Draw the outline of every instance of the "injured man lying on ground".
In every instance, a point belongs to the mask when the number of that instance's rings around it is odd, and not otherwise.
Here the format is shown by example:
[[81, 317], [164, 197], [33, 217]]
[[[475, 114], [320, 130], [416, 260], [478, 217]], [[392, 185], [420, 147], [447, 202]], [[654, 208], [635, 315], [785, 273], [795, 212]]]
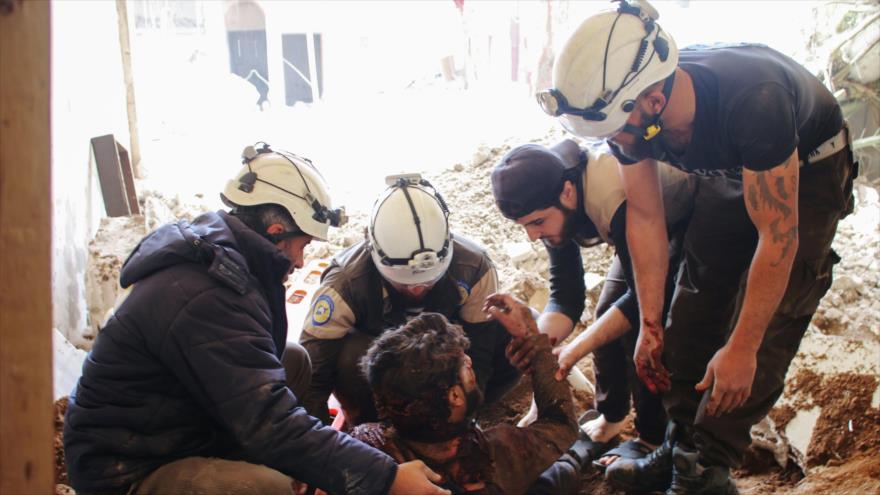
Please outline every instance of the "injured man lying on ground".
[[547, 335], [540, 334], [528, 306], [508, 295], [495, 294], [487, 299], [484, 310], [501, 323], [513, 337], [512, 345], [533, 344], [538, 350], [529, 371], [538, 409], [538, 419], [528, 427], [501, 424], [482, 431], [474, 420], [474, 414], [482, 399], [466, 350], [469, 344], [460, 327], [436, 313], [423, 313], [404, 325], [377, 338], [362, 361], [362, 367], [373, 391], [381, 422], [361, 424], [351, 432], [354, 437], [386, 452], [400, 463], [419, 458], [443, 477], [443, 486], [454, 493], [517, 494], [564, 494], [577, 492], [582, 465], [588, 465], [593, 456], [593, 443], [586, 438], [579, 439], [571, 392], [567, 382], [554, 380], [557, 364]]

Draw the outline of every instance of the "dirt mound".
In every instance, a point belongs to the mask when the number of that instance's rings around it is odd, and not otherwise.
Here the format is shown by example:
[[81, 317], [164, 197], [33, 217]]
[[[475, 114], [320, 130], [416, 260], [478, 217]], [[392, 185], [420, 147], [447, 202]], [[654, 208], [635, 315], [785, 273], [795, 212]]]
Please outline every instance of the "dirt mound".
[[[847, 373], [824, 377], [808, 369], [801, 369], [791, 382], [787, 395], [795, 397], [794, 408], [800, 409], [821, 408], [821, 413], [816, 422], [806, 455], [806, 464], [811, 467], [823, 465], [839, 465], [856, 455], [874, 451], [880, 451], [880, 410], [870, 404], [878, 385], [877, 376]], [[789, 406], [778, 415], [780, 427], [784, 428], [786, 416], [793, 407]]]
[[[64, 419], [68, 406], [69, 397], [63, 397], [54, 402], [54, 436], [53, 440], [54, 456], [54, 478], [56, 484], [65, 484], [69, 483], [66, 469], [63, 436]], [[58, 493], [57, 487], [55, 492]]]

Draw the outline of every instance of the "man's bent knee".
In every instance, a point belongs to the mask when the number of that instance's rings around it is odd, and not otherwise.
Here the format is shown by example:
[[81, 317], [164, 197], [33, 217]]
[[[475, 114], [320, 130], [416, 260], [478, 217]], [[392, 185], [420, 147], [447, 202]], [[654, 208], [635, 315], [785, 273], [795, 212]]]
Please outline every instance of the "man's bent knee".
[[133, 487], [130, 493], [134, 495], [156, 495], [173, 493], [181, 495], [212, 495], [216, 494], [233, 495], [293, 495], [292, 479], [280, 472], [262, 465], [252, 464], [242, 461], [234, 461], [222, 459], [198, 457], [190, 457], [164, 465]]
[[293, 342], [287, 342], [281, 361], [286, 373], [286, 384], [294, 393], [298, 399], [302, 399], [308, 391], [311, 380], [311, 361], [308, 353], [305, 348], [298, 344]]

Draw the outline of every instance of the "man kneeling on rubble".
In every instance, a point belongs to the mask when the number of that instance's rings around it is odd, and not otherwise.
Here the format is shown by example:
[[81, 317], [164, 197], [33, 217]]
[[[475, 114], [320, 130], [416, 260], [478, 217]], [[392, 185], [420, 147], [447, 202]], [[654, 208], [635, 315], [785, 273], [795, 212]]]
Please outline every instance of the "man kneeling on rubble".
[[[299, 407], [298, 396], [308, 385], [311, 370], [304, 350], [285, 349], [287, 330], [283, 280], [303, 263], [303, 249], [312, 239], [326, 240], [329, 225], [337, 226], [344, 217], [330, 206], [330, 199], [320, 175], [309, 161], [291, 154], [277, 153], [265, 146], [245, 148], [243, 167], [220, 196], [232, 211], [207, 212], [191, 222], [182, 221], [161, 227], [142, 240], [122, 267], [120, 283], [132, 290], [103, 327], [86, 362], [65, 418], [64, 443], [69, 477], [78, 494], [155, 494], [244, 495], [293, 494], [291, 476], [334, 494], [446, 494], [425, 477], [440, 479], [420, 462], [397, 466], [389, 456], [322, 424]], [[290, 367], [286, 376], [281, 360], [283, 350]]]
[[321, 277], [321, 286], [315, 293], [310, 314], [305, 321], [300, 343], [308, 351], [312, 367], [312, 381], [303, 402], [310, 414], [329, 422], [327, 402], [331, 393], [338, 399], [347, 424], [352, 426], [378, 420], [370, 389], [361, 372], [360, 362], [374, 340], [387, 330], [399, 327], [412, 317], [425, 312], [439, 313], [462, 327], [471, 344], [468, 350], [480, 389], [488, 404], [496, 401], [519, 382], [520, 374], [504, 355], [511, 336], [482, 311], [487, 296], [498, 291], [495, 265], [482, 247], [449, 228], [450, 209], [438, 190], [417, 173], [386, 177], [387, 189], [376, 199], [363, 240], [336, 255]]
[[384, 422], [362, 424], [352, 431], [353, 436], [388, 453], [399, 463], [419, 459], [443, 476], [443, 486], [457, 493], [514, 494], [577, 493], [581, 466], [590, 461], [592, 442], [576, 441], [578, 429], [574, 416], [572, 397], [568, 384], [554, 379], [556, 364], [548, 336], [539, 333], [529, 307], [510, 296], [497, 294], [487, 298], [484, 310], [506, 327], [512, 336], [514, 346], [528, 340], [538, 348], [530, 373], [539, 414], [535, 422], [523, 429], [504, 423], [481, 431], [472, 417], [482, 398], [469, 358], [465, 352], [469, 344], [461, 328], [437, 313], [423, 313], [406, 324], [377, 338], [362, 361], [362, 367], [374, 393], [377, 409]]

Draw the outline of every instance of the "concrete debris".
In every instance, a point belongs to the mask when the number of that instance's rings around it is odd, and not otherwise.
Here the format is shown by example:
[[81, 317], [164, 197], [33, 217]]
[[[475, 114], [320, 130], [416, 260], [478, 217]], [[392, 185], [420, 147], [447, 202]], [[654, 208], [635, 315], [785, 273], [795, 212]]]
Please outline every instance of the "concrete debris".
[[778, 465], [785, 468], [788, 462], [791, 448], [788, 440], [786, 436], [779, 433], [773, 420], [768, 416], [760, 422], [752, 427], [751, 432], [753, 445], [758, 448], [769, 451]]
[[791, 451], [797, 463], [803, 470], [807, 470], [807, 458], [809, 453], [808, 449], [821, 413], [821, 408], [815, 405], [814, 407], [797, 411], [795, 415], [785, 427], [785, 435], [789, 440]]
[[857, 275], [843, 275], [836, 278], [832, 285], [832, 289], [840, 291], [851, 291], [859, 295], [864, 286], [862, 278]]
[[70, 487], [66, 485], [62, 484], [56, 484], [54, 494], [57, 495], [76, 495], [76, 492]]
[[165, 201], [156, 196], [147, 196], [144, 201], [144, 214], [147, 232], [154, 230], [163, 225], [169, 222], [175, 221], [174, 215], [172, 210]]
[[529, 306], [540, 312], [544, 310], [549, 300], [550, 292], [548, 288], [542, 287], [538, 287], [532, 295], [527, 301]]
[[513, 264], [519, 265], [528, 260], [536, 259], [536, 254], [532, 247], [532, 244], [528, 242], [515, 242], [506, 245], [504, 250], [507, 255]]
[[481, 146], [474, 154], [471, 162], [473, 167], [478, 167], [484, 164], [491, 156], [491, 152], [486, 148]]
[[598, 287], [604, 283], [605, 276], [597, 273], [587, 272], [584, 276], [584, 280], [587, 292], [591, 292]]
[[144, 215], [134, 215], [129, 217], [102, 218], [96, 237], [90, 242], [88, 266], [86, 273], [86, 287], [89, 327], [82, 333], [85, 340], [93, 340], [108, 311], [113, 308], [122, 290], [119, 284], [119, 273], [124, 262], [130, 253], [147, 232]]
[[81, 374], [82, 366], [86, 357], [86, 352], [73, 346], [57, 328], [53, 328], [53, 400], [57, 400], [62, 397], [69, 395], [73, 390]]

